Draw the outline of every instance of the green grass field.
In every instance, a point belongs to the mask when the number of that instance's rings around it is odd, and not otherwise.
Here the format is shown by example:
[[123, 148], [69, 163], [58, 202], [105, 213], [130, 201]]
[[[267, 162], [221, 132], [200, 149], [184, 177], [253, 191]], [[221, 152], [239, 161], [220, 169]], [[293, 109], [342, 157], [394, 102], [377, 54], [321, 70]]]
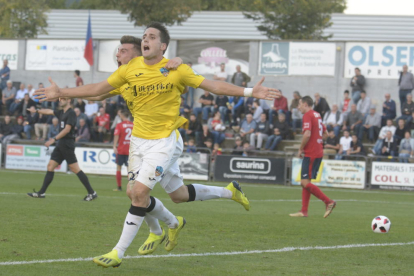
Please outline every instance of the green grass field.
[[[124, 193], [113, 192], [115, 178], [89, 175], [92, 186], [97, 190], [99, 198], [92, 202], [83, 202], [86, 191], [75, 175], [56, 174], [45, 199], [27, 198], [26, 193], [40, 188], [45, 173], [39, 172], [22, 172], [0, 170], [0, 275], [414, 275], [414, 230], [413, 223], [414, 193], [408, 192], [344, 190], [338, 189], [323, 189], [329, 197], [336, 199], [338, 204], [331, 216], [323, 220], [324, 204], [312, 197], [308, 218], [292, 218], [287, 215], [300, 209], [301, 189], [296, 187], [242, 184], [243, 189], [251, 201], [251, 211], [246, 212], [242, 206], [230, 200], [217, 200], [179, 204], [174, 204], [158, 185], [153, 192], [174, 214], [184, 216], [188, 223], [181, 233], [178, 246], [169, 254], [161, 247], [148, 258], [138, 257], [137, 250], [148, 234], [147, 225], [143, 225], [133, 243], [126, 253], [127, 257], [118, 269], [97, 267], [90, 258], [109, 252], [118, 241], [130, 202]], [[378, 215], [388, 216], [393, 223], [389, 234], [374, 234], [370, 228], [372, 219]], [[39, 262], [25, 263], [35, 261], [60, 260], [55, 262], [43, 263]], [[230, 256], [224, 252], [236, 252]], [[370, 245], [361, 248], [355, 245]], [[223, 186], [228, 183], [214, 183]], [[71, 258], [80, 258], [71, 262]]]

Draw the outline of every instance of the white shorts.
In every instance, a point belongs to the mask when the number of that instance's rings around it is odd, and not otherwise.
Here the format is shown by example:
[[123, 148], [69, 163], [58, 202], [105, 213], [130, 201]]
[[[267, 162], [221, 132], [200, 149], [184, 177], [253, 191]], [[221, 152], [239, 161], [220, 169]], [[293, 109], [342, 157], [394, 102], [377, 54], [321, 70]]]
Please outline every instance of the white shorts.
[[[156, 183], [161, 182], [162, 186], [167, 193], [171, 193], [178, 189], [183, 183], [177, 160], [181, 155], [183, 151], [183, 141], [180, 135], [174, 130], [169, 137], [155, 140], [151, 140], [135, 137], [131, 137], [130, 145], [128, 173], [129, 185], [133, 185], [137, 181], [147, 186], [148, 188], [153, 189]], [[172, 181], [173, 179], [177, 180], [177, 178], [182, 181]]]

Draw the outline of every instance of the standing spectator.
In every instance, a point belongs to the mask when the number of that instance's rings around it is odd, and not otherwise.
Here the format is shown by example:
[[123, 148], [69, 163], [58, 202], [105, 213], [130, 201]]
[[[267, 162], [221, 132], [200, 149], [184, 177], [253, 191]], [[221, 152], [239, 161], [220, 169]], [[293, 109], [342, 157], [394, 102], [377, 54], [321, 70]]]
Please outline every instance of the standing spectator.
[[[11, 123], [11, 119], [9, 115], [6, 115], [4, 119], [4, 123], [1, 123], [0, 126], [0, 142], [2, 142], [3, 138], [11, 134], [12, 134], [12, 130], [13, 124]], [[1, 159], [1, 155], [0, 157]]]
[[[266, 114], [262, 113], [260, 117], [260, 120], [257, 124], [256, 130], [250, 136], [250, 144], [254, 147], [255, 147], [260, 150], [262, 148], [263, 142], [265, 142], [269, 136], [269, 124], [266, 120]], [[256, 136], [257, 138], [257, 145], [255, 145], [256, 143]], [[254, 102], [258, 105], [258, 101]]]
[[352, 136], [352, 140], [350, 146], [350, 147], [347, 152], [347, 155], [361, 155], [365, 156], [366, 154], [362, 143], [358, 138], [356, 134], [353, 134]]
[[101, 107], [99, 110], [98, 116], [96, 117], [95, 118], [97, 124], [98, 140], [99, 142], [103, 142], [103, 140], [104, 134], [105, 134], [109, 131], [110, 127], [110, 115], [105, 112], [105, 108]]
[[414, 77], [412, 73], [408, 71], [408, 66], [404, 64], [402, 72], [400, 73], [399, 82], [398, 80], [399, 90], [399, 94], [401, 109], [403, 108], [403, 105], [406, 101], [408, 93], [409, 94], [410, 94], [414, 87]]
[[409, 131], [406, 131], [404, 135], [404, 138], [401, 140], [399, 148], [399, 161], [403, 163], [409, 163], [408, 160], [409, 158], [414, 156], [414, 139], [410, 137], [412, 136], [411, 135]]
[[16, 88], [12, 86], [12, 81], [10, 80], [8, 80], [6, 84], [6, 86], [2, 91], [2, 103], [6, 108], [7, 111], [10, 112], [10, 107], [13, 102], [16, 95]]
[[360, 129], [358, 136], [359, 140], [362, 141], [364, 132], [368, 132], [368, 138], [370, 142], [370, 143], [374, 143], [375, 140], [378, 135], [379, 130], [381, 126], [381, 117], [380, 115], [376, 113], [376, 108], [371, 106], [370, 113], [365, 120], [364, 124]]
[[212, 112], [213, 112], [214, 104], [214, 98], [212, 94], [210, 94], [210, 92], [206, 90], [204, 90], [204, 94], [201, 96], [200, 97], [198, 102], [201, 103], [201, 107], [198, 107], [194, 109], [194, 114], [195, 114], [197, 118], [198, 116], [202, 111], [202, 117], [203, 123], [206, 123], [208, 121], [209, 113]]
[[387, 131], [385, 139], [384, 138], [381, 151], [381, 155], [384, 156], [390, 156], [394, 157], [397, 156], [397, 143], [395, 140], [391, 131]]
[[358, 112], [355, 104], [352, 104], [351, 106], [351, 110], [348, 114], [346, 118], [343, 122], [343, 130], [354, 131], [354, 133], [358, 134], [362, 125], [364, 118], [362, 114], [359, 111]]
[[393, 124], [392, 120], [390, 119], [388, 119], [386, 125], [387, 126], [382, 127], [379, 134], [378, 138], [372, 150], [372, 152], [376, 155], [381, 155], [381, 149], [383, 145], [383, 142], [386, 136], [387, 132], [391, 132], [393, 136], [394, 135], [396, 131], [396, 127]]
[[325, 98], [322, 97], [321, 98], [319, 93], [315, 93], [314, 111], [318, 112], [321, 116], [321, 118], [324, 118], [325, 114], [330, 110], [329, 104], [327, 102]]
[[299, 101], [302, 97], [298, 91], [294, 91], [296, 92], [293, 92], [293, 98], [291, 102], [290, 108], [292, 123], [293, 132], [296, 132], [296, 127], [300, 128], [301, 126], [302, 119], [303, 115], [298, 109]]
[[235, 85], [243, 87], [247, 87], [248, 82], [250, 82], [251, 78], [245, 73], [241, 71], [241, 67], [242, 66], [238, 65], [236, 67], [236, 72], [233, 74], [231, 82]]
[[76, 87], [81, 86], [84, 84], [83, 80], [80, 76], [80, 72], [79, 70], [75, 70], [74, 73], [74, 77], [76, 78], [75, 83], [76, 83]]
[[383, 106], [382, 113], [383, 111], [382, 117], [381, 126], [383, 126], [386, 124], [386, 120], [390, 119], [394, 119], [396, 116], [396, 105], [395, 101], [391, 99], [391, 97], [389, 93], [385, 94], [385, 103], [384, 101]]
[[[190, 109], [193, 109], [194, 103], [194, 97], [195, 89], [193, 87], [187, 86], [187, 87], [184, 93], [184, 102], [190, 106]], [[189, 62], [186, 64], [191, 68], [192, 68], [192, 64], [193, 63]], [[188, 103], [188, 96], [190, 96], [190, 103]]]
[[81, 112], [80, 108], [76, 107], [77, 108], [74, 108], [75, 113], [77, 117], [76, 129], [79, 129], [80, 125], [80, 119], [84, 119], [86, 123], [88, 120], [88, 116], [85, 114]]
[[33, 105], [35, 108], [36, 104], [31, 98], [30, 98], [28, 93], [26, 93], [23, 99], [19, 104], [17, 107], [16, 111], [17, 111], [19, 115], [27, 116], [27, 109], [31, 108]]
[[35, 112], [29, 112], [26, 116], [26, 120], [24, 123], [24, 131], [27, 139], [30, 140], [31, 140], [31, 132], [34, 128], [34, 126], [37, 122], [39, 117], [39, 115], [34, 108], [33, 106], [32, 109]]
[[406, 99], [406, 100], [402, 105], [401, 113], [403, 114], [396, 120], [402, 119], [405, 120], [406, 123], [408, 123], [412, 120], [412, 116], [411, 115], [414, 111], [414, 103], [412, 100], [412, 94], [407, 94]]
[[59, 134], [60, 130], [59, 123], [59, 121], [57, 117], [53, 117], [52, 120], [52, 124], [50, 125], [48, 133], [47, 138], [50, 139], [54, 137]]
[[364, 120], [368, 115], [370, 111], [371, 103], [371, 102], [370, 98], [366, 96], [366, 93], [363, 89], [360, 94], [360, 99], [357, 104], [357, 110], [364, 116]]
[[[258, 124], [261, 120], [262, 114], [263, 114], [263, 110], [261, 106], [260, 105], [259, 100], [255, 100], [253, 104], [253, 109], [254, 111], [253, 116], [253, 120], [255, 120]], [[265, 120], [266, 118], [266, 114], [264, 114], [265, 116]]]
[[344, 92], [344, 99], [341, 101], [340, 106], [340, 110], [342, 114], [346, 117], [350, 110], [351, 104], [351, 100], [349, 96], [349, 92], [350, 91], [346, 90]]
[[274, 103], [273, 107], [269, 110], [269, 124], [272, 125], [273, 123], [273, 115], [277, 113], [279, 114], [283, 113], [283, 114], [287, 115], [288, 109], [288, 103], [287, 98], [282, 95], [282, 91], [280, 91], [280, 97], [275, 99], [274, 98]]
[[265, 148], [267, 150], [275, 150], [277, 146], [281, 141], [289, 138], [291, 130], [290, 129], [289, 125], [286, 121], [286, 115], [282, 114], [280, 114], [278, 120], [275, 124], [273, 129], [273, 133], [268, 139], [266, 143]]
[[217, 111], [220, 112], [222, 121], [225, 122], [226, 122], [226, 118], [228, 110], [228, 106], [229, 100], [227, 96], [222, 95], [218, 95], [215, 100], [214, 111], [215, 114]]
[[75, 139], [75, 142], [89, 142], [90, 140], [90, 134], [89, 129], [86, 124], [86, 122], [84, 119], [80, 119], [79, 122], [80, 125], [78, 129], [77, 130], [77, 135]]
[[324, 117], [323, 118], [323, 122], [327, 128], [328, 131], [333, 130], [334, 130], [335, 134], [335, 136], [339, 136], [339, 133], [341, 129], [343, 121], [343, 116], [339, 110], [338, 111], [338, 107], [336, 104], [332, 105], [332, 110], [330, 110], [326, 112]]
[[242, 140], [240, 136], [236, 136], [235, 141], [235, 145], [231, 154], [234, 155], [242, 155], [243, 153], [243, 147]]
[[233, 120], [232, 124], [236, 126], [237, 126], [239, 121], [240, 121], [241, 115], [244, 111], [244, 97], [230, 97], [229, 100], [228, 108], [231, 110], [232, 114], [232, 120]]
[[252, 114], [247, 114], [245, 120], [242, 122], [240, 130], [240, 136], [245, 140], [249, 141], [250, 137], [250, 133], [251, 135], [255, 130], [257, 128], [257, 124], [253, 119], [253, 118]]
[[0, 90], [3, 90], [6, 86], [6, 84], [10, 77], [10, 68], [8, 66], [8, 60], [6, 59], [4, 60], [3, 61], [3, 66], [1, 70], [0, 68]]
[[85, 113], [88, 117], [88, 119], [91, 123], [93, 121], [95, 116], [97, 115], [99, 107], [97, 103], [93, 101], [88, 101], [88, 102], [85, 106]]
[[340, 146], [338, 153], [337, 157], [336, 155], [336, 160], [341, 160], [343, 159], [343, 155], [347, 155], [348, 148], [349, 150], [351, 146], [352, 139], [349, 134], [350, 134], [348, 130], [346, 130], [343, 132], [344, 136], [342, 137], [341, 137], [339, 142]]
[[[52, 120], [53, 116], [51, 115], [38, 114], [38, 118], [34, 125], [36, 140], [40, 140], [41, 135], [44, 141], [45, 140], [46, 140], [50, 124], [52, 123]], [[28, 110], [31, 114], [35, 114], [37, 112], [34, 106], [31, 106]], [[42, 132], [42, 136], [41, 134]]]
[[28, 95], [28, 91], [25, 89], [25, 85], [22, 83], [21, 82], [20, 88], [17, 92], [13, 103], [12, 103], [10, 107], [10, 111], [13, 115], [14, 113], [20, 104], [21, 102], [24, 98], [27, 93]]
[[335, 135], [335, 133], [332, 128], [331, 130], [328, 131], [328, 136], [325, 144], [324, 145], [324, 154], [331, 155], [336, 155], [338, 152], [340, 148], [339, 137]]
[[360, 92], [364, 90], [365, 82], [365, 78], [361, 73], [360, 69], [358, 67], [356, 68], [355, 69], [355, 75], [351, 80], [350, 84], [352, 88], [352, 99], [354, 104], [358, 103], [358, 102], [360, 98]]
[[215, 74], [213, 78], [215, 79], [213, 80], [226, 81], [227, 81], [228, 75], [225, 69], [225, 63], [221, 63], [220, 66], [220, 70]]
[[84, 103], [83, 99], [79, 98], [77, 98], [75, 103], [74, 106], [76, 108], [80, 109], [81, 114], [82, 113], [85, 113], [85, 101]]
[[405, 123], [403, 119], [399, 119], [398, 122], [398, 124], [396, 130], [394, 134], [394, 138], [395, 137], [398, 144], [404, 138], [405, 132], [409, 130]]

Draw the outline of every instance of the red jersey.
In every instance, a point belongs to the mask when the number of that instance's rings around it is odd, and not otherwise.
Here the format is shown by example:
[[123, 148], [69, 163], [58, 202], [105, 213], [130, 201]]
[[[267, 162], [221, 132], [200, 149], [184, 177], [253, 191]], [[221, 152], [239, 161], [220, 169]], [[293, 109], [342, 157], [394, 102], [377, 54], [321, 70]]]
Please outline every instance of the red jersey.
[[305, 145], [304, 149], [305, 157], [318, 158], [323, 158], [323, 141], [322, 136], [326, 129], [325, 125], [322, 123], [322, 119], [319, 113], [315, 111], [311, 110], [304, 114], [303, 118], [302, 129], [302, 134], [307, 130], [311, 131], [311, 135], [309, 140], [307, 144]]
[[76, 79], [76, 87], [80, 86], [82, 84], [83, 86], [83, 80], [79, 75]]
[[105, 113], [105, 115], [101, 115], [96, 117], [96, 122], [97, 122], [99, 126], [106, 128], [108, 131], [110, 127], [110, 118], [109, 114]]
[[124, 121], [122, 122], [117, 124], [115, 129], [114, 134], [119, 136], [118, 143], [118, 154], [123, 155], [129, 155], [129, 150], [131, 135], [132, 133], [133, 123], [129, 121]]
[[344, 104], [342, 110], [342, 112], [347, 112], [348, 110], [349, 105], [350, 101], [350, 99], [346, 99], [345, 101], [344, 99]]

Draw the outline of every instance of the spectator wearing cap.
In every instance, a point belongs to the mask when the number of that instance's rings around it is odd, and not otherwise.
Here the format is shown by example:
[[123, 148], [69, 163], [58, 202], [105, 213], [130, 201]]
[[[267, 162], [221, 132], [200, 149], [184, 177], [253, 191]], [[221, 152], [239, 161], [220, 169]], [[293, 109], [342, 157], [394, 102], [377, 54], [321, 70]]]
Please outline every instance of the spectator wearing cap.
[[282, 113], [286, 115], [287, 115], [288, 111], [288, 103], [287, 98], [282, 95], [282, 91], [280, 91], [280, 96], [279, 98], [275, 98], [274, 101], [273, 107], [269, 110], [269, 114], [268, 118], [270, 126], [271, 125], [273, 125], [273, 115]]
[[376, 112], [376, 108], [375, 106], [371, 106], [369, 115], [366, 118], [363, 125], [360, 129], [358, 134], [358, 138], [361, 142], [363, 139], [363, 135], [366, 131], [368, 134], [368, 138], [370, 142], [370, 143], [374, 143], [375, 140], [378, 135], [380, 127], [381, 127], [381, 116], [377, 113]]
[[412, 94], [407, 94], [406, 99], [406, 100], [402, 105], [401, 113], [403, 114], [396, 120], [403, 119], [407, 123], [411, 122], [412, 118], [411, 114], [414, 112], [414, 103], [412, 100]]
[[409, 93], [410, 95], [414, 87], [414, 77], [412, 73], [408, 71], [408, 66], [404, 65], [402, 69], [403, 69], [401, 73], [400, 72], [400, 77], [398, 82], [399, 88], [399, 95], [400, 99], [401, 109], [403, 108], [403, 104], [406, 102], [407, 96]]
[[338, 111], [338, 107], [335, 103], [333, 106], [332, 104], [332, 110], [330, 110], [326, 112], [324, 117], [323, 118], [323, 122], [326, 126], [328, 131], [330, 130], [334, 130], [335, 134], [335, 136], [339, 136], [340, 131], [343, 123], [343, 116], [339, 110]]
[[329, 104], [327, 102], [325, 98], [321, 97], [319, 93], [315, 93], [314, 98], [315, 96], [314, 111], [318, 112], [321, 116], [321, 118], [324, 118], [325, 114], [330, 110]]
[[382, 115], [381, 126], [383, 126], [386, 124], [386, 120], [390, 119], [394, 119], [396, 116], [396, 105], [395, 101], [391, 99], [391, 95], [388, 93], [386, 94], [385, 95], [385, 101], [383, 104]]

